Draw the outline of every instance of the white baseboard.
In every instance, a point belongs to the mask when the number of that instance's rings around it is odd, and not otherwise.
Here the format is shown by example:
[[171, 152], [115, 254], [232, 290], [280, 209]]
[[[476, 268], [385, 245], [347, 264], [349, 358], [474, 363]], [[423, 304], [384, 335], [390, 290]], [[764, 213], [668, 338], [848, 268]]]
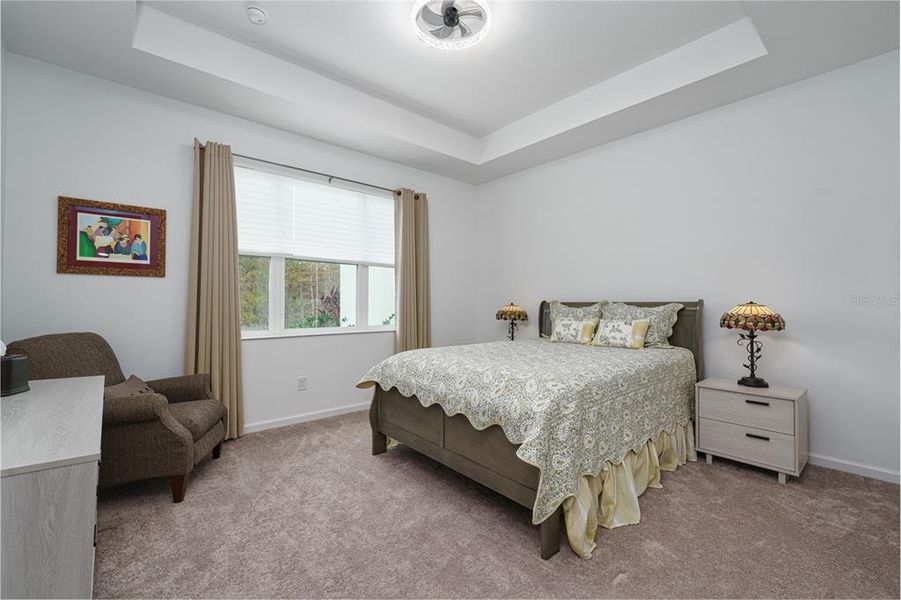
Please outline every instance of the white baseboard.
[[[364, 402], [275, 419], [246, 424], [244, 428], [244, 433], [251, 433], [295, 424], [363, 410], [370, 406], [370, 402]], [[809, 463], [815, 465], [860, 475], [897, 484], [901, 478], [899, 472], [809, 452], [808, 459]]]
[[291, 425], [298, 423], [315, 420], [347, 413], [363, 410], [370, 406], [370, 402], [365, 402], [343, 406], [275, 419], [246, 424], [244, 428], [244, 433], [251, 433]]
[[831, 457], [809, 452], [808, 457], [809, 464], [826, 467], [832, 469], [864, 476], [893, 483], [899, 483], [899, 472]]

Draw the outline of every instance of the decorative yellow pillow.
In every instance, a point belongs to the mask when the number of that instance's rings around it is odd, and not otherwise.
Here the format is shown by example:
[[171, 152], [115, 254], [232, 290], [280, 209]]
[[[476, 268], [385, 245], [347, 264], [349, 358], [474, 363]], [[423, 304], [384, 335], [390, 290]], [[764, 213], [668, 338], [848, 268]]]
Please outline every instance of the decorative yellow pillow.
[[650, 324], [650, 319], [640, 319], [629, 321], [618, 321], [606, 319], [601, 319], [598, 324], [597, 331], [591, 345], [618, 347], [634, 349], [643, 348]]
[[599, 321], [599, 317], [581, 318], [560, 317], [554, 321], [550, 341], [555, 342], [589, 344]]

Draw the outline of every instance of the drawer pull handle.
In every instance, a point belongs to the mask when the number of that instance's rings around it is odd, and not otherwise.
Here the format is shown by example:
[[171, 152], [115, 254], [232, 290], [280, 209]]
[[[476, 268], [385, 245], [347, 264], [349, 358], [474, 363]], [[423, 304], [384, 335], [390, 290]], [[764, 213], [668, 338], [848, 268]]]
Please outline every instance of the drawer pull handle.
[[758, 435], [749, 433], [744, 434], [748, 437], [765, 441], [770, 441], [770, 438], [765, 436]]
[[749, 404], [764, 406], [770, 406], [770, 403], [768, 402], [755, 400], [745, 399], [745, 402]]

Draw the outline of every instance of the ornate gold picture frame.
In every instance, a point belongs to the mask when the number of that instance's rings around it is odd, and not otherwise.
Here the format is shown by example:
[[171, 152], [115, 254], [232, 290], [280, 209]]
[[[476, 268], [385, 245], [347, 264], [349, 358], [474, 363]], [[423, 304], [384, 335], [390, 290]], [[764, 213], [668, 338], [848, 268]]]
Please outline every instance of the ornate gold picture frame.
[[160, 277], [165, 277], [166, 210], [60, 196], [58, 200], [57, 257], [57, 273]]

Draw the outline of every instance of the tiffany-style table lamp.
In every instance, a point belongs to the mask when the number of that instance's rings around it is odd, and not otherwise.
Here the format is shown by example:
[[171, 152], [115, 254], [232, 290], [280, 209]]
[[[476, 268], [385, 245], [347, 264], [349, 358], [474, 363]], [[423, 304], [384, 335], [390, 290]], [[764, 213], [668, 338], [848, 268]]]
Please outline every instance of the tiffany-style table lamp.
[[738, 379], [738, 384], [750, 387], [766, 388], [770, 386], [763, 378], [756, 376], [756, 361], [762, 357], [762, 344], [757, 338], [757, 331], [781, 331], [785, 329], [786, 323], [780, 315], [764, 305], [751, 301], [736, 306], [721, 316], [720, 326], [729, 329], [741, 329], [738, 345], [745, 345], [749, 356], [749, 363], [742, 365], [750, 371], [750, 375]]
[[514, 340], [515, 331], [518, 326], [518, 321], [527, 321], [527, 315], [526, 311], [516, 304], [512, 302], [503, 306], [496, 312], [496, 320], [509, 320], [509, 325], [508, 336], [511, 341]]

